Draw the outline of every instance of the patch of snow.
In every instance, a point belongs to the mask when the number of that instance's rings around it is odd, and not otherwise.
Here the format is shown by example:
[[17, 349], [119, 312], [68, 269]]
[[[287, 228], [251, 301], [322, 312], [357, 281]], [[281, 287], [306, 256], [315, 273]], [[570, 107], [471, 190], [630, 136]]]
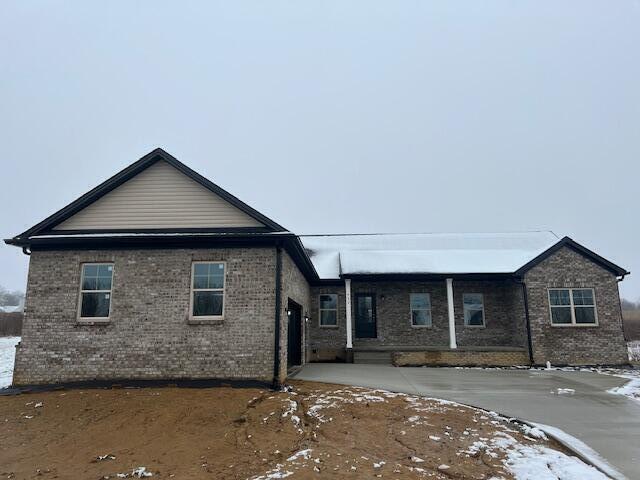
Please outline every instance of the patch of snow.
[[[538, 423], [532, 424], [541, 430], [551, 437], [568, 446], [573, 450], [577, 452], [592, 464], [595, 465], [609, 477], [616, 480], [623, 480], [627, 479], [596, 452], [583, 442], [558, 428]], [[608, 478], [604, 476], [601, 478]]]
[[298, 459], [298, 458], [302, 458], [306, 460], [310, 459], [312, 449], [305, 449], [297, 452], [293, 455], [288, 458], [287, 461], [292, 462]]
[[119, 478], [127, 478], [131, 477], [140, 478], [150, 477], [154, 475], [152, 472], [147, 471], [146, 467], [142, 466], [136, 468], [130, 473], [118, 473], [115, 475]]
[[411, 456], [411, 461], [417, 463], [423, 463], [424, 461], [425, 460], [421, 458], [416, 456]]
[[567, 388], [558, 388], [557, 387], [556, 392], [558, 395], [571, 395], [575, 394], [575, 389]]
[[381, 462], [373, 463], [373, 468], [376, 469], [380, 468], [386, 464], [386, 462], [384, 461], [379, 461]]
[[145, 467], [144, 466], [140, 466], [132, 471], [132, 476], [139, 478], [148, 477], [154, 476], [151, 472], [147, 471]]
[[524, 434], [530, 437], [538, 439], [547, 440], [547, 437], [545, 433], [540, 428], [531, 426], [526, 424], [522, 424], [520, 427]]
[[631, 341], [627, 343], [628, 357], [630, 361], [636, 362], [640, 362], [640, 341]]
[[269, 471], [263, 475], [251, 477], [252, 480], [267, 480], [280, 479], [288, 477], [295, 472], [289, 471], [280, 471], [285, 466], [281, 464], [277, 464], [275, 468]]
[[107, 454], [105, 455], [100, 455], [95, 459], [98, 461], [110, 460], [114, 460], [117, 458], [113, 455], [111, 454]]
[[15, 356], [15, 347], [20, 341], [21, 337], [0, 337], [0, 388], [11, 386], [13, 373]]
[[606, 480], [607, 478], [602, 472], [574, 457], [568, 456], [559, 451], [540, 446], [525, 446], [520, 443], [507, 450], [507, 458], [505, 462], [507, 469], [519, 480], [556, 480], [569, 479], [592, 480]]
[[626, 396], [640, 403], [640, 377], [631, 380], [627, 383], [625, 385], [608, 390], [608, 393]]
[[440, 441], [441, 439], [441, 437], [432, 435], [429, 435], [429, 439], [433, 440], [434, 441]]

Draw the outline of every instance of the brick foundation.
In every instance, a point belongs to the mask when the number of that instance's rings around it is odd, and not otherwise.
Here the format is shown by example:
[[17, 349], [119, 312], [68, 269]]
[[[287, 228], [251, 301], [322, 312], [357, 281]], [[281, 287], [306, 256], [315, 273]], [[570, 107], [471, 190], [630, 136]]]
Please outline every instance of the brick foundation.
[[528, 365], [529, 359], [526, 350], [500, 351], [456, 350], [458, 351], [426, 351], [404, 352], [394, 352], [392, 355], [392, 362], [394, 366], [505, 366]]

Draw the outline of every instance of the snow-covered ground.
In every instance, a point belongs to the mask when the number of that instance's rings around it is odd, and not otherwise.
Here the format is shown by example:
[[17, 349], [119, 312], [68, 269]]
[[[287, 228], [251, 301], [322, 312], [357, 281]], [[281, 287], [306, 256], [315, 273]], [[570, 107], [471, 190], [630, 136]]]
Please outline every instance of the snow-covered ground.
[[20, 337], [0, 337], [0, 388], [8, 387], [12, 381], [15, 353], [15, 347], [20, 340]]
[[633, 362], [640, 362], [640, 341], [629, 341], [631, 342], [627, 342], [627, 346], [628, 350], [629, 360]]
[[611, 369], [602, 369], [599, 373], [611, 375], [627, 379], [630, 380], [625, 385], [608, 390], [609, 393], [627, 396], [633, 400], [640, 402], [640, 370], [635, 370], [627, 369], [623, 370]]

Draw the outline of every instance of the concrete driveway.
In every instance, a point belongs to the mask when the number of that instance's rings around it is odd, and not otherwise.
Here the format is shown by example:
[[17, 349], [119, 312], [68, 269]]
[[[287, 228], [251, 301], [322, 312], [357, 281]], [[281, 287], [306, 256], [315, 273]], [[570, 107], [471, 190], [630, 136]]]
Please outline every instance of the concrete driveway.
[[[306, 365], [293, 377], [297, 379], [385, 389], [393, 391], [442, 398], [476, 406], [526, 420], [556, 427], [579, 439], [595, 450], [611, 464], [630, 479], [640, 479], [640, 405], [624, 396], [609, 394], [606, 390], [623, 385], [626, 379], [588, 372], [567, 372], [551, 370], [521, 370], [430, 368], [401, 368], [383, 365], [345, 364], [325, 364], [315, 363]], [[573, 392], [558, 393], [558, 389], [573, 389]]]

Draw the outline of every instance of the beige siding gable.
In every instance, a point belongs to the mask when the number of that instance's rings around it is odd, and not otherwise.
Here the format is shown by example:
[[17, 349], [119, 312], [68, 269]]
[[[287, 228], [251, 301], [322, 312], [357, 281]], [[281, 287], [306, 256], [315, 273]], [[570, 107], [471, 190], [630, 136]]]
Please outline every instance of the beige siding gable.
[[165, 161], [159, 161], [55, 227], [54, 230], [85, 230], [89, 229], [104, 230], [112, 229], [179, 228], [218, 228], [263, 227], [264, 225], [182, 173]]

